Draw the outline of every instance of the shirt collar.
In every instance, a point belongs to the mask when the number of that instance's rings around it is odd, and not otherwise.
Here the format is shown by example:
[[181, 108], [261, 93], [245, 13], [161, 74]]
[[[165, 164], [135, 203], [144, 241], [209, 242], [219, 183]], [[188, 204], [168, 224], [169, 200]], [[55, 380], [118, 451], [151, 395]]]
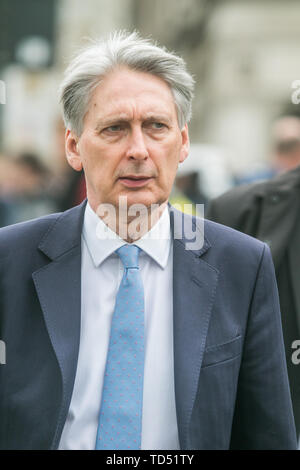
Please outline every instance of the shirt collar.
[[[94, 264], [97, 268], [107, 258], [119, 248], [127, 243], [107, 226], [97, 215], [92, 209], [88, 202], [85, 211], [82, 234]], [[171, 246], [171, 235], [169, 210], [167, 206], [156, 224], [141, 238], [133, 243], [137, 246], [144, 252], [148, 254], [153, 260], [157, 262], [162, 269], [166, 267]]]

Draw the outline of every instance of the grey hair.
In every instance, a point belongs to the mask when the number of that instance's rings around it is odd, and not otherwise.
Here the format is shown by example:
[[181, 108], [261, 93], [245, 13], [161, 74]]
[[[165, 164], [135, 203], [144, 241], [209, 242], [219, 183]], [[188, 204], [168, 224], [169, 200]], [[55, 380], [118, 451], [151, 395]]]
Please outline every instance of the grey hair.
[[124, 65], [133, 70], [150, 73], [163, 79], [170, 87], [176, 107], [179, 126], [181, 130], [191, 117], [191, 108], [194, 86], [194, 79], [187, 70], [183, 59], [152, 42], [148, 39], [141, 38], [137, 32], [129, 33], [125, 31], [113, 32], [106, 40], [98, 40], [82, 50], [71, 62], [67, 69], [59, 90], [60, 98], [63, 108], [63, 116], [66, 127], [74, 131], [78, 137], [82, 134], [83, 126], [83, 120], [88, 108], [92, 93], [104, 77], [115, 68]]

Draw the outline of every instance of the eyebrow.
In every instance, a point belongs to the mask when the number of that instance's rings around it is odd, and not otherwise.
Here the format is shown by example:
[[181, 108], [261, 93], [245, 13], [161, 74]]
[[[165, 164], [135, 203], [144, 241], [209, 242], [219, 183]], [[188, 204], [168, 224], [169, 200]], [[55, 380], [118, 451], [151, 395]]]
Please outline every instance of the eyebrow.
[[[128, 123], [132, 119], [125, 115], [120, 115], [118, 116], [113, 116], [109, 118], [105, 119], [105, 118], [101, 119], [97, 122], [95, 127], [96, 131], [98, 131], [102, 128], [108, 127], [114, 125]], [[171, 119], [168, 115], [164, 115], [152, 113], [147, 115], [146, 115], [144, 119], [141, 121], [146, 122], [160, 122], [160, 121], [170, 123]]]
[[147, 115], [144, 121], [148, 122], [149, 121], [154, 121], [158, 122], [161, 121], [166, 122], [170, 122], [171, 119], [170, 116], [165, 114], [166, 115], [156, 114], [155, 113]]
[[96, 124], [95, 128], [96, 130], [100, 130], [102, 128], [108, 127], [113, 125], [120, 124], [128, 122], [128, 118], [124, 117], [116, 117], [118, 116], [106, 119], [100, 119]]

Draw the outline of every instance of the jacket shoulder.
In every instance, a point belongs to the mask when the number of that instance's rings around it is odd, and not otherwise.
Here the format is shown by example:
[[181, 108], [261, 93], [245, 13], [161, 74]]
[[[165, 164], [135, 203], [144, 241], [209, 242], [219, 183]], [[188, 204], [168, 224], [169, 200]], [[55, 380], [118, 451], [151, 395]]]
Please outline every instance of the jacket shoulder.
[[283, 173], [269, 180], [240, 186], [230, 190], [209, 203], [208, 210], [206, 216], [209, 219], [239, 229], [243, 229], [247, 218], [250, 214], [254, 216], [259, 213], [262, 203], [267, 196], [283, 192], [289, 192], [300, 186], [300, 166], [290, 171]]
[[237, 279], [242, 278], [245, 280], [256, 275], [257, 270], [261, 262], [265, 255], [271, 260], [270, 248], [265, 243], [251, 236], [229, 227], [215, 222], [206, 220], [204, 225], [205, 237], [210, 244], [211, 249], [208, 250], [205, 257], [207, 262], [218, 269], [221, 273], [227, 273], [230, 279]]
[[53, 213], [39, 218], [0, 228], [0, 257], [6, 257], [20, 248], [25, 249], [39, 244], [41, 240], [56, 222], [62, 213]]
[[245, 252], [256, 251], [260, 252], [264, 247], [265, 243], [252, 236], [237, 230], [231, 227], [209, 220], [205, 220], [204, 225], [205, 237], [209, 240], [211, 245], [218, 245], [222, 249], [230, 250], [230, 251], [239, 249]]
[[[233, 252], [234, 253], [242, 252], [247, 256], [251, 252], [256, 252], [260, 254], [264, 248], [266, 244], [251, 236], [227, 225], [204, 218], [180, 212], [173, 208], [171, 209], [176, 218], [176, 223], [181, 224], [179, 232], [181, 235], [182, 231], [182, 227], [193, 227], [194, 233], [197, 233], [198, 237], [202, 238], [205, 247], [213, 246], [216, 247], [218, 251], [225, 253]], [[188, 240], [187, 232], [185, 234]], [[199, 251], [202, 252], [202, 247]]]

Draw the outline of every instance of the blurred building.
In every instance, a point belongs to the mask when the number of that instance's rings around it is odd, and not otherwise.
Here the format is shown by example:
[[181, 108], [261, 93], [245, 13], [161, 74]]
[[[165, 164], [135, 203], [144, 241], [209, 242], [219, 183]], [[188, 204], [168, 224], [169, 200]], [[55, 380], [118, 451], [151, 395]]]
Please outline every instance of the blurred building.
[[[0, 104], [1, 132], [0, 148], [10, 152], [33, 151], [44, 157], [50, 165], [55, 165], [56, 144], [55, 135], [58, 116], [60, 112], [57, 95], [57, 87], [62, 77], [63, 70], [76, 49], [86, 43], [88, 37], [96, 37], [116, 29], [138, 29], [142, 35], [151, 36], [160, 43], [180, 53], [185, 59], [197, 82], [194, 104], [193, 118], [190, 127], [191, 141], [223, 149], [227, 166], [237, 175], [269, 166], [271, 124], [274, 118], [291, 100], [293, 82], [300, 78], [299, 44], [300, 40], [300, 3], [296, 0], [179, 0], [63, 0], [29, 0], [0, 0], [0, 10], [5, 6], [6, 16], [1, 19], [0, 31], [9, 31], [10, 37], [8, 43], [13, 52], [0, 63], [0, 78], [6, 85], [6, 105]], [[19, 22], [28, 26], [23, 29], [23, 37], [17, 32], [9, 10], [26, 4], [26, 10]], [[38, 25], [43, 17], [47, 33], [44, 37]], [[44, 16], [39, 12], [44, 4]]]

